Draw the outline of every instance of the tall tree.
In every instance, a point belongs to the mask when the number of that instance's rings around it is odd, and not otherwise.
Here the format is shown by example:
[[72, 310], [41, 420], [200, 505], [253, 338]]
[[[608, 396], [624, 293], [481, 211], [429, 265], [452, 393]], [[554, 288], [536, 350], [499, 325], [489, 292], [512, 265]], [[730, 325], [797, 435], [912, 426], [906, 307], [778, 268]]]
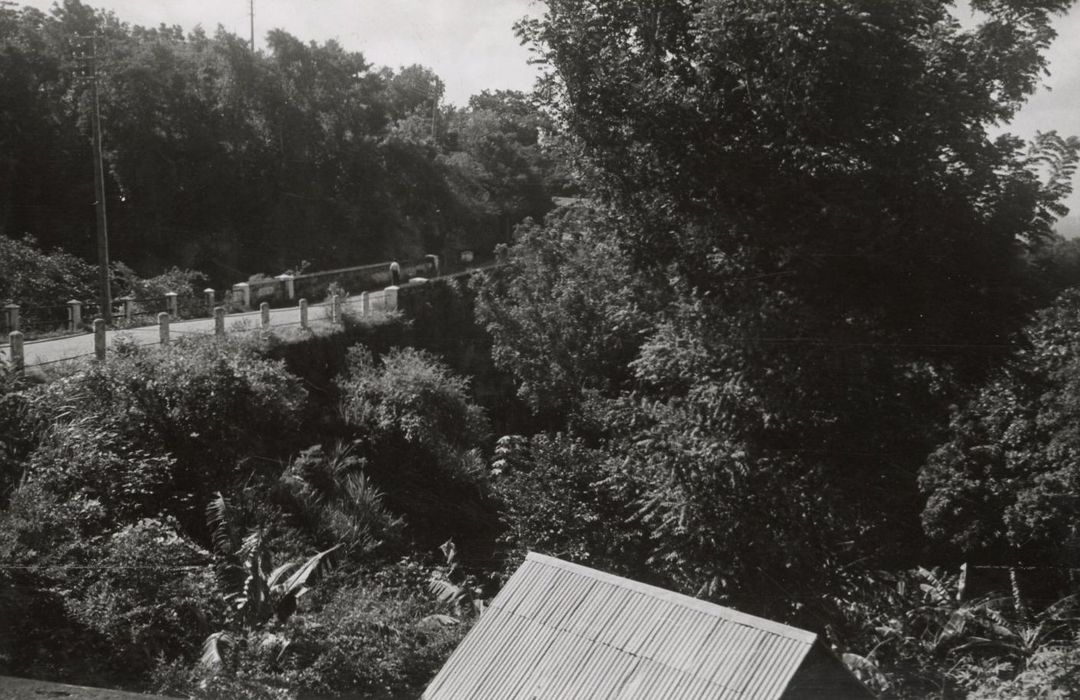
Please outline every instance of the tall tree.
[[638, 268], [666, 270], [678, 299], [633, 364], [644, 400], [629, 455], [617, 475], [638, 498], [655, 546], [654, 566], [688, 589], [739, 596], [752, 607], [799, 609], [801, 596], [833, 587], [850, 562], [901, 558], [919, 542], [917, 469], [940, 427], [948, 401], [1007, 355], [1010, 338], [1039, 301], [1026, 255], [1048, 243], [1077, 158], [1077, 141], [1044, 133], [1030, 147], [1010, 135], [991, 139], [991, 130], [1011, 117], [1037, 85], [1052, 37], [1051, 16], [1072, 4], [1065, 0], [975, 0], [979, 24], [965, 30], [944, 0], [814, 2], [810, 0], [661, 0], [649, 4], [547, 0], [545, 15], [519, 24], [519, 32], [549, 67], [542, 88], [554, 113], [578, 144], [601, 197], [617, 205], [630, 222], [619, 234]]

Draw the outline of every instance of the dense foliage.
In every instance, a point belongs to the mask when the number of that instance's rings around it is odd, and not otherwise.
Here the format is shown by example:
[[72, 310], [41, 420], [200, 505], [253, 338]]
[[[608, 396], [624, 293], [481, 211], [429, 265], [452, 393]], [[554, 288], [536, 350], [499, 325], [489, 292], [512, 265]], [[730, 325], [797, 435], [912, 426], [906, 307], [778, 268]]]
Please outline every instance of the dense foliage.
[[1080, 472], [1076, 458], [1080, 445], [1078, 425], [1078, 339], [1080, 294], [1073, 288], [1040, 313], [1024, 335], [1024, 346], [1015, 363], [994, 377], [971, 400], [954, 411], [947, 441], [934, 450], [919, 479], [929, 498], [922, 518], [930, 532], [954, 545], [964, 556], [995, 564], [1012, 563], [1071, 566], [1080, 554]]
[[0, 234], [10, 237], [32, 234], [49, 247], [58, 245], [91, 259], [94, 221], [89, 139], [90, 89], [76, 36], [95, 35], [112, 255], [148, 275], [176, 265], [203, 270], [219, 285], [259, 272], [278, 273], [306, 262], [324, 269], [395, 257], [456, 253], [459, 248], [488, 249], [524, 217], [541, 215], [549, 208], [548, 161], [538, 142], [542, 119], [523, 94], [506, 92], [484, 93], [462, 108], [441, 104], [443, 84], [435, 74], [423, 67], [380, 68], [334, 42], [307, 44], [279, 29], [267, 34], [268, 50], [252, 54], [246, 41], [221, 29], [211, 36], [199, 29], [187, 35], [178, 27], [139, 28], [74, 0], [63, 0], [50, 14], [5, 3], [0, 9], [0, 91], [7, 106], [0, 115], [0, 150], [6, 155], [0, 179]]
[[921, 546], [918, 529], [919, 495], [914, 477], [950, 401], [1008, 355], [1009, 339], [1039, 302], [1026, 252], [1048, 244], [1076, 163], [1077, 141], [1046, 133], [1028, 148], [1012, 137], [990, 138], [988, 129], [1010, 117], [1035, 87], [1052, 33], [1049, 17], [1070, 3], [974, 3], [982, 21], [966, 30], [951, 16], [949, 3], [663, 2], [647, 6], [552, 0], [541, 18], [523, 23], [519, 30], [551, 68], [544, 87], [551, 107], [573, 137], [596, 179], [598, 195], [618, 210], [617, 239], [637, 269], [663, 271], [676, 300], [658, 319], [632, 366], [642, 395], [627, 464], [617, 475], [638, 497], [655, 549], [653, 562], [683, 589], [708, 591], [776, 614], [804, 595], [840, 584], [831, 578], [855, 561], [900, 564]]
[[[482, 93], [461, 109], [437, 106], [442, 84], [427, 68], [375, 69], [358, 54], [272, 32], [267, 53], [251, 53], [236, 36], [134, 28], [68, 0], [50, 15], [0, 6], [2, 88], [25, 99], [0, 114], [11, 154], [0, 226], [67, 241], [73, 228], [42, 183], [66, 177], [46, 154], [83, 149], [85, 90], [73, 81], [61, 42], [74, 31], [100, 30], [111, 183], [121, 246], [138, 246], [141, 265], [188, 264], [276, 267], [312, 260], [496, 244], [520, 221], [495, 270], [410, 293], [404, 317], [346, 318], [341, 334], [182, 343], [158, 350], [121, 343], [109, 357], [39, 385], [6, 371], [0, 375], [0, 670], [218, 698], [415, 692], [437, 668], [502, 578], [530, 548], [816, 630], [872, 688], [892, 697], [1068, 697], [1077, 691], [1078, 415], [1078, 310], [1076, 245], [1052, 236], [1080, 151], [1076, 138], [991, 136], [1035, 88], [1063, 0], [974, 0], [972, 26], [958, 24], [945, 0], [816, 2], [811, 0], [551, 0], [518, 30], [549, 68], [536, 103], [515, 92]], [[0, 262], [40, 271], [4, 282], [54, 295], [89, 272], [76, 258], [0, 237]], [[179, 267], [147, 280], [117, 265], [117, 282], [150, 294], [204, 280]], [[589, 195], [544, 216], [550, 193], [574, 194], [582, 186]]]
[[315, 372], [301, 379], [266, 354], [282, 350], [279, 341], [201, 339], [155, 349], [120, 343], [106, 361], [89, 363], [40, 385], [5, 371], [0, 416], [4, 424], [0, 517], [0, 666], [3, 672], [103, 685], [148, 688], [207, 697], [266, 697], [273, 687], [324, 693], [402, 691], [423, 685], [461, 637], [471, 616], [428, 592], [429, 579], [442, 571], [434, 544], [455, 537], [480, 554], [494, 527], [484, 464], [477, 451], [487, 440], [485, 417], [468, 395], [468, 384], [431, 356], [411, 349], [392, 350], [381, 359], [358, 347], [336, 385]]

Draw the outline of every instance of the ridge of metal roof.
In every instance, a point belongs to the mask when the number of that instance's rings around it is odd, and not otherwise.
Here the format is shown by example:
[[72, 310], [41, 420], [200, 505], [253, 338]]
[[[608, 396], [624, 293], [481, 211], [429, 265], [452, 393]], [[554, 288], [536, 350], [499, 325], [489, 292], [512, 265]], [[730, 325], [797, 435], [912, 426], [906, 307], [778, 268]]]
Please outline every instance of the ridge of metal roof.
[[[781, 636], [811, 646], [819, 636], [812, 632], [752, 615], [686, 595], [622, 577], [534, 552], [529, 552], [526, 557], [526, 561], [531, 561], [630, 590], [715, 617]], [[491, 604], [496, 605], [498, 597]]]

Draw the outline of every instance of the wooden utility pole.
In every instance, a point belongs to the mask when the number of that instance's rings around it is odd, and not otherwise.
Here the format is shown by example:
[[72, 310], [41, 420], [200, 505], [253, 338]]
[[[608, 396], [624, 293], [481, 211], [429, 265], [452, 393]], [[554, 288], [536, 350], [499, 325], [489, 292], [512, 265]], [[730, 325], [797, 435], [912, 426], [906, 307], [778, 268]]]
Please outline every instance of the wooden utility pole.
[[[80, 54], [77, 59], [82, 65], [85, 77], [91, 81], [92, 97], [91, 113], [96, 216], [97, 222], [97, 247], [99, 270], [99, 316], [111, 325], [112, 319], [112, 303], [110, 279], [105, 184], [103, 166], [99, 95], [96, 65], [96, 36], [75, 38], [81, 43]], [[90, 48], [89, 54], [85, 53], [86, 41]]]
[[437, 126], [437, 110], [439, 98], [437, 94], [433, 96], [432, 101], [431, 134], [432, 143], [437, 143], [436, 124]]
[[250, 49], [253, 54], [255, 51], [255, 39], [254, 16], [255, 12], [254, 7], [254, 0], [249, 0], [250, 29]]

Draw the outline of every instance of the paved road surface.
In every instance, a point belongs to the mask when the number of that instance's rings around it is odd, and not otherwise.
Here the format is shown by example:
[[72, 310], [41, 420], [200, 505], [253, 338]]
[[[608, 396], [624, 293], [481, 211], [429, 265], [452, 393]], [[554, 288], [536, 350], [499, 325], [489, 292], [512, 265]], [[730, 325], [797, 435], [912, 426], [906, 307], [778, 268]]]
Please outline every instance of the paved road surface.
[[4, 676], [0, 676], [0, 698], [7, 700], [42, 700], [46, 698], [66, 698], [70, 700], [109, 700], [113, 699], [152, 700], [163, 696], [154, 696], [107, 689], [78, 686]]
[[[81, 334], [63, 337], [24, 342], [25, 367], [30, 368], [47, 366], [94, 355], [94, 334]], [[214, 331], [214, 321], [211, 317], [181, 321], [173, 321], [170, 325], [170, 338], [175, 339], [191, 335], [212, 335]], [[137, 328], [107, 331], [107, 346], [113, 345], [119, 336], [127, 336], [139, 345], [159, 344], [158, 325]], [[229, 314], [225, 320], [226, 334], [246, 329], [253, 330], [260, 328], [260, 311]], [[299, 327], [299, 307], [270, 309], [270, 326], [279, 328], [292, 326]], [[310, 304], [308, 317], [311, 325], [328, 323], [329, 303]], [[343, 308], [358, 313], [361, 309], [359, 295], [343, 300]], [[383, 308], [383, 291], [370, 292], [371, 308]], [[0, 347], [0, 357], [5, 361], [11, 360], [9, 348], [6, 343]]]

